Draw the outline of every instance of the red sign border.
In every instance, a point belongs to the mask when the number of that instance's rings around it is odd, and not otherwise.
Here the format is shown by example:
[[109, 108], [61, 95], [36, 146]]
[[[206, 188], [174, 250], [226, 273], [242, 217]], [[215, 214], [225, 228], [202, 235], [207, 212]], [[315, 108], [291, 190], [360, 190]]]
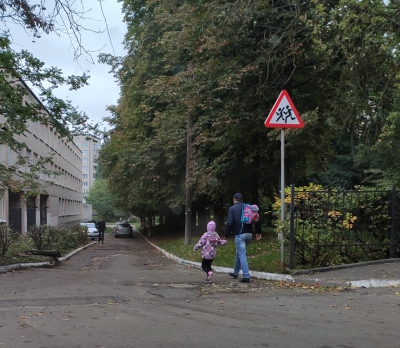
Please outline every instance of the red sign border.
[[[270, 128], [303, 128], [304, 124], [287, 91], [283, 90], [278, 97], [270, 113], [264, 123], [265, 127]], [[272, 119], [275, 113], [283, 98], [284, 97], [286, 97], [288, 102], [294, 113], [299, 123], [300, 124], [289, 124], [275, 123], [271, 123], [271, 119]]]

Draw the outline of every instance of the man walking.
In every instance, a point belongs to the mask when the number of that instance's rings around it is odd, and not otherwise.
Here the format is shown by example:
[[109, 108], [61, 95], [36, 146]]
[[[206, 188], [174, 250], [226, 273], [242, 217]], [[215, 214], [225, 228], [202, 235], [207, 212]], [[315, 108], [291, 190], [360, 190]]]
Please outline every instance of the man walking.
[[[236, 258], [233, 272], [229, 273], [229, 275], [236, 279], [238, 275], [241, 268], [244, 277], [239, 281], [248, 283], [250, 280], [250, 275], [246, 252], [247, 245], [252, 241], [253, 228], [252, 224], [245, 224], [241, 221], [243, 206], [243, 197], [241, 193], [236, 193], [233, 197], [233, 205], [229, 208], [224, 238], [226, 239], [233, 235], [235, 239], [236, 249]], [[261, 223], [259, 219], [258, 221], [254, 223], [256, 231], [256, 239], [261, 240]]]
[[104, 243], [104, 235], [106, 228], [106, 224], [102, 217], [100, 220], [98, 221], [96, 226], [98, 230], [99, 234], [99, 244], [101, 240], [103, 245]]

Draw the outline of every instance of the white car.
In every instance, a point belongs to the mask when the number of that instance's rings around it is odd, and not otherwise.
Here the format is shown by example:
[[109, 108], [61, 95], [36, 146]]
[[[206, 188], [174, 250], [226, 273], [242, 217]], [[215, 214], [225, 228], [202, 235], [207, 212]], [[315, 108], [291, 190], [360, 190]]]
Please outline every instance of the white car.
[[86, 222], [88, 223], [80, 223], [81, 226], [86, 226], [87, 228], [88, 239], [89, 238], [91, 238], [93, 240], [99, 237], [99, 233], [95, 223]]

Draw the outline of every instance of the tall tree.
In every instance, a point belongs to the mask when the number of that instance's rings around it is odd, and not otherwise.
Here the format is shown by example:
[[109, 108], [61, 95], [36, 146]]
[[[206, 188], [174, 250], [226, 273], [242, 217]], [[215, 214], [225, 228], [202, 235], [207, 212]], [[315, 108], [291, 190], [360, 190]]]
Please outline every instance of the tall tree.
[[[269, 196], [279, 188], [280, 158], [279, 132], [264, 128], [263, 122], [281, 90], [288, 90], [305, 123], [304, 130], [286, 130], [286, 176], [288, 182], [299, 182], [313, 173], [324, 171], [337, 154], [336, 142], [351, 135], [356, 141], [355, 146], [366, 140], [384, 115], [393, 108], [392, 95], [398, 66], [394, 52], [398, 45], [399, 18], [398, 3], [392, 2], [386, 4], [379, 0], [351, 0], [298, 2], [288, 1], [191, 1], [147, 2], [136, 0], [124, 0], [124, 6], [128, 28], [126, 40], [130, 50], [121, 67], [122, 97], [115, 118], [116, 128], [108, 148], [102, 154], [112, 188], [119, 192], [124, 188], [132, 194], [129, 198], [134, 206], [145, 205], [157, 210], [164, 204], [170, 207], [184, 200], [184, 181], [186, 142], [186, 121], [189, 115], [193, 117], [193, 145], [191, 179], [195, 199], [201, 197], [220, 206], [229, 201], [232, 193], [238, 189], [257, 204], [260, 195]], [[116, 183], [115, 167], [123, 179]]]
[[108, 190], [107, 183], [104, 179], [97, 179], [94, 183], [88, 192], [85, 198], [87, 203], [91, 204], [93, 208], [99, 216], [103, 216], [106, 220], [108, 216], [109, 217], [114, 216], [114, 212], [112, 196], [110, 194]]

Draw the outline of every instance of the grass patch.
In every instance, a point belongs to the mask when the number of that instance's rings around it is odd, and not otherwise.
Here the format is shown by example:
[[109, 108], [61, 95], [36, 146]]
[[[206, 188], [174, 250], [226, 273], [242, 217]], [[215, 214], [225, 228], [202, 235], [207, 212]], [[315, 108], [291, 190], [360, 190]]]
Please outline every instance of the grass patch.
[[139, 222], [135, 222], [133, 223], [129, 223], [136, 228], [138, 230], [140, 230], [141, 226], [141, 223]]
[[[247, 256], [250, 270], [255, 271], [275, 273], [281, 273], [280, 257], [281, 258], [279, 242], [272, 228], [267, 231], [265, 230], [263, 238], [259, 241], [254, 240], [247, 246]], [[168, 231], [163, 232], [158, 230], [157, 226], [152, 236], [149, 240], [154, 244], [171, 254], [184, 259], [197, 262], [201, 262], [201, 255], [200, 250], [194, 252], [193, 248], [202, 234], [193, 234], [191, 240], [191, 245], [185, 245], [185, 238], [183, 233], [172, 233]], [[213, 262], [213, 266], [228, 267], [233, 267], [234, 265], [236, 251], [236, 247], [233, 236], [225, 246], [219, 246], [216, 257]]]

